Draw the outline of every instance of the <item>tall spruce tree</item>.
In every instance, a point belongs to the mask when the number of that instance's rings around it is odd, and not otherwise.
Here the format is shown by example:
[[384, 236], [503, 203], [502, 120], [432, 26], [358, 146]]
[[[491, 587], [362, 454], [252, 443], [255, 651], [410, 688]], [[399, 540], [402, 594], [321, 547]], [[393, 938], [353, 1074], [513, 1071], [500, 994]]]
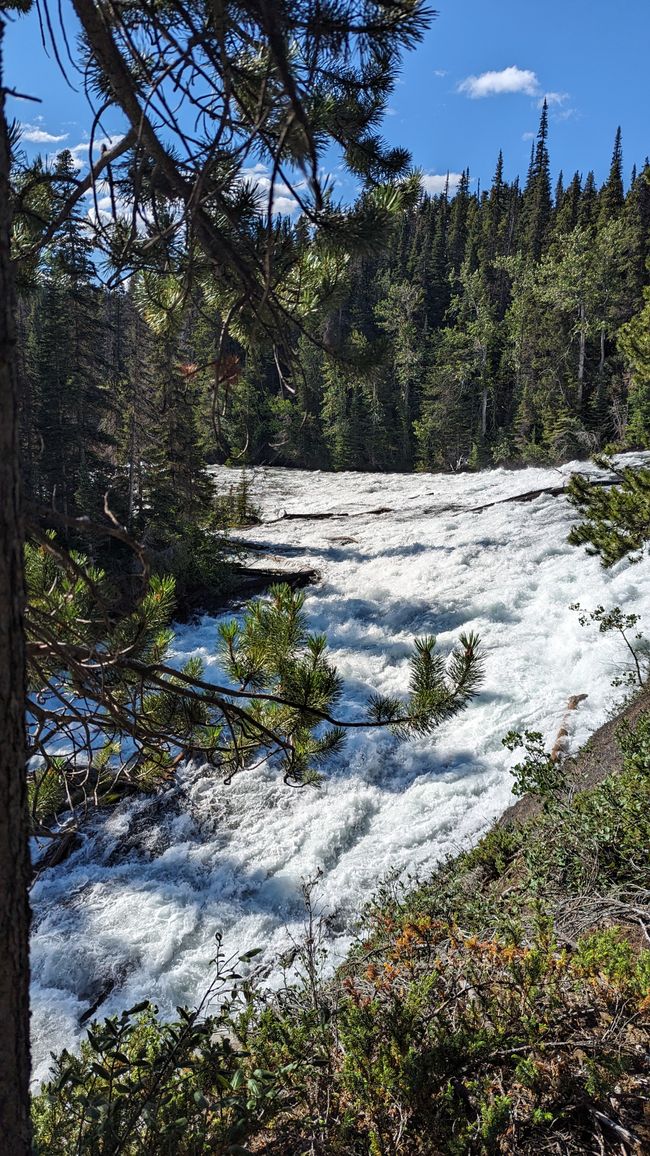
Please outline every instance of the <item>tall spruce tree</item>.
[[552, 210], [550, 163], [548, 147], [548, 104], [544, 98], [535, 148], [523, 197], [522, 216], [520, 227], [521, 244], [524, 251], [535, 261], [539, 261], [546, 241]]
[[600, 193], [599, 202], [600, 223], [606, 223], [620, 212], [624, 204], [623, 160], [621, 129], [619, 125], [616, 134], [610, 170], [608, 178]]
[[409, 470], [413, 466], [413, 423], [419, 410], [419, 398], [418, 394], [422, 376], [422, 360], [425, 330], [424, 323], [424, 295], [419, 287], [404, 281], [389, 286], [387, 294], [377, 305], [376, 312], [380, 327], [388, 335], [393, 356], [392, 372], [396, 386], [395, 409], [398, 469]]

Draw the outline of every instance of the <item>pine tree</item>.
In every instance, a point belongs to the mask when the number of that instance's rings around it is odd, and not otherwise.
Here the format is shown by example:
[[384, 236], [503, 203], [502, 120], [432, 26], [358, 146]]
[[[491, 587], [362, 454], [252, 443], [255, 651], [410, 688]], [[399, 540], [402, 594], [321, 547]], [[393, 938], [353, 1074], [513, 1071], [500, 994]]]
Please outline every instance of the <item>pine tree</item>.
[[585, 228], [591, 227], [595, 224], [597, 216], [598, 197], [594, 172], [590, 170], [584, 183], [581, 196], [578, 218], [578, 223]]
[[323, 433], [329, 450], [332, 467], [336, 470], [354, 470], [363, 469], [365, 462], [364, 444], [367, 425], [365, 410], [360, 386], [349, 369], [327, 358], [324, 367], [324, 380], [322, 414]]
[[503, 155], [500, 150], [491, 188], [479, 215], [483, 220], [483, 241], [479, 251], [478, 265], [482, 270], [492, 305], [499, 320], [503, 319], [507, 307], [509, 286], [507, 273], [500, 259], [507, 256], [510, 246], [510, 205], [512, 194], [503, 179]]
[[14, 267], [11, 258], [12, 193], [10, 185], [11, 142], [5, 111], [3, 48], [4, 21], [0, 21], [0, 542], [0, 724], [3, 733], [0, 751], [0, 976], [0, 1088], [0, 1131], [6, 1151], [19, 1156], [28, 1156], [32, 1152], [29, 1099], [30, 1059], [29, 1030], [29, 934], [30, 914], [28, 890], [32, 876], [29, 851], [25, 770], [26, 747], [24, 694], [25, 674], [23, 538], [24, 531], [19, 456], [19, 397], [15, 361], [16, 333], [14, 316], [15, 296]]
[[560, 199], [556, 197], [555, 220], [555, 233], [571, 233], [578, 223], [581, 203], [582, 182], [580, 173], [576, 172]]
[[623, 179], [623, 160], [621, 127], [617, 128], [609, 176], [599, 195], [599, 223], [604, 224], [619, 214], [624, 204], [625, 197]]
[[563, 171], [560, 169], [556, 183], [554, 199], [554, 207], [556, 215], [561, 206], [564, 198], [564, 178]]
[[620, 484], [607, 490], [591, 487], [584, 475], [576, 474], [572, 477], [568, 490], [569, 499], [584, 520], [570, 531], [569, 540], [573, 545], [586, 545], [588, 553], [598, 555], [604, 567], [610, 567], [626, 556], [639, 556], [650, 538], [650, 470], [626, 468], [622, 470], [616, 469]]
[[424, 338], [423, 294], [419, 288], [406, 282], [390, 285], [386, 297], [377, 304], [376, 313], [380, 326], [390, 339], [393, 359], [394, 379], [399, 391], [395, 401], [398, 450], [398, 469], [412, 469], [413, 461], [412, 429], [419, 410], [419, 396], [422, 380], [422, 357]]
[[401, 280], [408, 277], [424, 296], [424, 328], [427, 333], [433, 321], [435, 306], [434, 279], [432, 269], [435, 226], [435, 204], [431, 197], [425, 196], [412, 214], [408, 218], [409, 230], [411, 238], [407, 263], [392, 261], [389, 256], [386, 263], [391, 270], [395, 270], [395, 280]]
[[623, 214], [630, 243], [630, 271], [635, 297], [634, 311], [640, 306], [643, 298], [643, 289], [648, 277], [648, 261], [650, 257], [650, 165], [646, 164], [638, 175], [629, 192]]
[[503, 236], [505, 216], [506, 193], [503, 177], [504, 165], [503, 154], [501, 150], [498, 156], [496, 168], [488, 196], [487, 203], [483, 213], [485, 224], [484, 232], [485, 240], [482, 255], [484, 261], [491, 265], [503, 251]]
[[451, 267], [455, 272], [459, 271], [465, 257], [468, 234], [468, 220], [470, 200], [469, 183], [469, 170], [465, 169], [462, 174], [456, 193], [452, 200], [449, 218], [448, 247], [448, 256]]
[[529, 171], [523, 198], [522, 219], [520, 228], [521, 244], [524, 251], [535, 261], [539, 260], [546, 241], [552, 210], [549, 154], [547, 145], [548, 137], [548, 105], [545, 99], [543, 104], [536, 144]]
[[618, 339], [619, 348], [625, 359], [630, 373], [629, 396], [629, 417], [627, 435], [631, 444], [646, 447], [650, 444], [650, 288], [645, 289], [645, 307], [619, 330]]
[[[94, 280], [91, 256], [92, 246], [83, 217], [77, 212], [68, 215], [45, 255], [42, 280], [31, 301], [38, 321], [30, 326], [27, 344], [27, 385], [30, 391], [33, 427], [40, 449], [32, 464], [32, 497], [68, 516], [102, 510], [104, 496], [112, 481], [109, 454], [111, 440], [106, 430], [112, 403], [101, 378], [106, 374], [102, 336], [106, 330], [105, 301]], [[66, 198], [76, 173], [70, 152], [64, 151], [58, 158], [52, 174], [53, 210]]]
[[435, 329], [443, 323], [451, 297], [451, 291], [449, 279], [448, 252], [448, 219], [449, 209], [447, 192], [437, 197], [435, 217], [435, 224], [431, 260], [431, 281], [429, 315], [430, 326]]

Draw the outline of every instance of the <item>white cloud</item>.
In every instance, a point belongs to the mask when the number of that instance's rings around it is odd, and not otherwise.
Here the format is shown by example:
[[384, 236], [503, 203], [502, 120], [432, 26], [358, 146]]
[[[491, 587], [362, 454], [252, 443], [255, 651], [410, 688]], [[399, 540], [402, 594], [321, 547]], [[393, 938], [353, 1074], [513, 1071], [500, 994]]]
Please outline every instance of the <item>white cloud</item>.
[[565, 101], [569, 99], [570, 94], [565, 92], [546, 92], [538, 101], [538, 108], [542, 108], [545, 100], [549, 107], [560, 106], [565, 103]]
[[[103, 148], [111, 148], [120, 142], [123, 138], [124, 134], [118, 134], [108, 137], [96, 138], [93, 142], [93, 152], [97, 153], [101, 152]], [[76, 160], [83, 163], [87, 163], [90, 150], [90, 142], [86, 141], [70, 147], [69, 151]]]
[[517, 93], [532, 96], [539, 95], [540, 87], [536, 73], [530, 70], [521, 69], [514, 65], [499, 71], [488, 71], [478, 76], [470, 76], [460, 83], [457, 91], [466, 95], [472, 99], [479, 99], [491, 96]]
[[453, 193], [456, 189], [461, 179], [462, 174], [451, 172], [443, 175], [430, 173], [422, 175], [421, 182], [422, 187], [425, 192], [431, 195], [443, 193], [448, 183], [449, 191]]
[[[259, 194], [259, 210], [262, 214], [267, 211], [271, 181], [266, 165], [258, 163], [242, 171], [243, 179], [253, 185]], [[272, 204], [271, 209], [272, 213], [290, 215], [298, 208], [298, 202], [292, 195], [292, 191], [286, 184], [276, 181], [273, 188]]]
[[536, 134], [534, 131], [527, 131], [522, 134], [522, 141], [530, 141], [536, 138]]
[[[133, 201], [129, 199], [111, 193], [109, 183], [105, 181], [97, 181], [94, 193], [92, 189], [85, 193], [89, 200], [87, 211], [87, 217], [92, 225], [101, 226], [110, 224], [114, 219], [130, 222], [133, 215]], [[136, 228], [141, 232], [147, 219], [144, 213], [138, 211], [137, 215]]]
[[97, 212], [102, 220], [110, 219], [112, 214], [112, 202], [110, 194], [97, 197], [96, 203], [93, 197], [93, 204], [88, 213], [89, 217], [94, 218]]
[[537, 101], [537, 105], [541, 110], [545, 100], [549, 108], [551, 119], [557, 122], [565, 122], [580, 115], [579, 110], [572, 106], [568, 106], [564, 107], [570, 98], [570, 93], [564, 92], [548, 92]]
[[443, 78], [448, 75], [448, 70], [442, 69], [435, 69], [433, 75], [439, 78]]
[[294, 198], [281, 195], [275, 195], [273, 201], [273, 212], [278, 214], [289, 215], [293, 213], [298, 207], [298, 203]]
[[570, 107], [562, 110], [555, 114], [554, 119], [560, 122], [566, 121], [575, 117], [580, 117], [580, 111], [574, 107]]
[[28, 142], [36, 144], [50, 144], [62, 142], [67, 138], [68, 134], [55, 135], [48, 132], [39, 125], [29, 124], [22, 124], [21, 129], [22, 139]]

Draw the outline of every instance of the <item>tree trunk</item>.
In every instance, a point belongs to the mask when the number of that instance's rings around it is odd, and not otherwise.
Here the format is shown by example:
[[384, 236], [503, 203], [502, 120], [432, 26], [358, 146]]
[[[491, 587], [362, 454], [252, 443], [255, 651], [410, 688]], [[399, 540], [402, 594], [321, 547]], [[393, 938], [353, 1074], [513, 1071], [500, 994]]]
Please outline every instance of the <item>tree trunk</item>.
[[32, 384], [27, 367], [26, 346], [28, 327], [28, 311], [24, 302], [19, 300], [16, 312], [17, 358], [16, 369], [20, 407], [20, 425], [23, 442], [22, 469], [24, 488], [30, 500], [35, 500], [35, 465], [33, 395]]
[[580, 307], [579, 355], [578, 372], [578, 389], [577, 404], [578, 410], [581, 410], [583, 399], [584, 377], [586, 354], [585, 309], [584, 302], [581, 302]]
[[487, 434], [488, 395], [488, 385], [486, 372], [487, 362], [487, 345], [481, 347], [481, 378], [482, 382], [481, 405], [481, 439], [484, 444]]
[[[18, 396], [15, 353], [14, 281], [10, 253], [9, 149], [0, 60], [0, 739], [0, 1133], [3, 1151], [12, 1156], [27, 1156], [31, 1151], [29, 1116], [29, 971], [28, 948], [29, 916], [28, 895], [29, 859], [25, 773], [25, 695], [23, 533], [20, 494], [18, 422]], [[3, 25], [0, 21], [0, 54], [2, 47]]]
[[599, 408], [602, 405], [605, 391], [605, 366], [606, 344], [606, 332], [604, 324], [600, 331], [600, 355], [598, 375], [597, 396], [597, 404]]

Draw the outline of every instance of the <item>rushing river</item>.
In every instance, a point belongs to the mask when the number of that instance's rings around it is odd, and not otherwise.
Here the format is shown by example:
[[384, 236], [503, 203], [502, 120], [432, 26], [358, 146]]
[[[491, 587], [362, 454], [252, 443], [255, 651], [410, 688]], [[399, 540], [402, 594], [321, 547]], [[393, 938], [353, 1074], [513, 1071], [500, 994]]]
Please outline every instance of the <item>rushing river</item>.
[[[545, 495], [520, 505], [502, 499], [563, 481], [571, 471], [534, 469], [463, 476], [327, 474], [261, 468], [252, 475], [252, 496], [263, 522], [237, 536], [262, 548], [252, 555], [263, 567], [319, 569], [322, 581], [307, 590], [306, 609], [311, 629], [327, 631], [332, 657], [345, 681], [345, 708], [350, 716], [361, 710], [371, 689], [394, 695], [406, 690], [412, 636], [435, 633], [448, 651], [462, 630], [478, 630], [487, 649], [486, 676], [479, 700], [435, 735], [403, 743], [379, 732], [353, 732], [319, 788], [286, 788], [269, 765], [240, 776], [228, 788], [196, 766], [183, 771], [174, 786], [155, 796], [126, 801], [86, 826], [81, 848], [65, 863], [42, 874], [33, 890], [33, 1022], [35, 1077], [45, 1077], [50, 1051], [75, 1045], [82, 1033], [78, 1018], [110, 987], [98, 1015], [110, 1014], [147, 997], [170, 1015], [177, 1004], [194, 1004], [208, 985], [217, 931], [234, 952], [262, 946], [269, 961], [302, 932], [301, 881], [321, 870], [320, 904], [332, 914], [331, 960], [339, 959], [349, 943], [354, 916], [388, 871], [424, 875], [439, 858], [471, 842], [510, 801], [509, 757], [500, 740], [509, 729], [540, 729], [553, 742], [571, 694], [589, 695], [571, 718], [570, 744], [577, 748], [604, 719], [615, 694], [609, 684], [624, 656], [614, 640], [580, 624], [568, 604], [619, 606], [639, 612], [650, 633], [650, 560], [606, 570], [565, 542], [572, 514], [565, 499]], [[215, 619], [207, 617], [176, 632], [174, 662], [200, 654], [208, 672], [217, 675]], [[222, 485], [237, 483], [237, 471], [217, 470]], [[284, 513], [339, 515], [331, 518], [284, 518]]]

